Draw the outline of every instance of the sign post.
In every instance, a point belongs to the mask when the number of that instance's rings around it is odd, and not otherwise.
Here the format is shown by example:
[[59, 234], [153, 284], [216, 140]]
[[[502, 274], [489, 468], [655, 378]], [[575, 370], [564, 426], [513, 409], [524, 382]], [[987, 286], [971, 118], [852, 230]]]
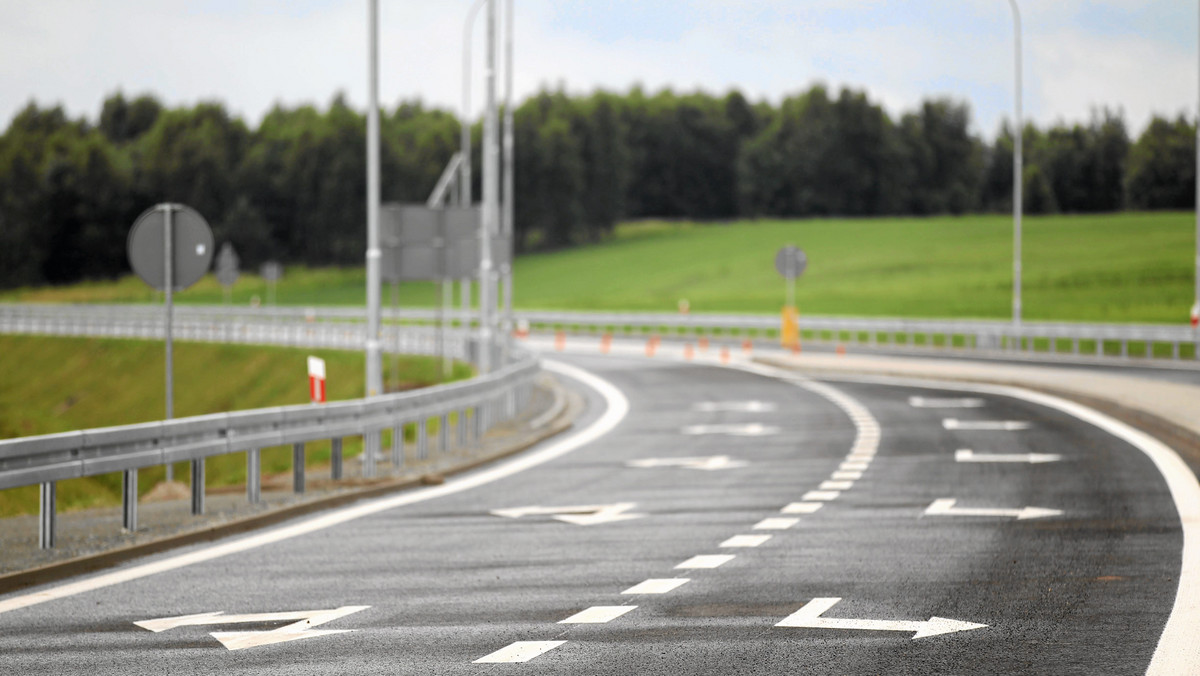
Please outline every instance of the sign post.
[[785, 305], [781, 313], [781, 323], [780, 340], [783, 347], [798, 349], [800, 345], [800, 341], [798, 321], [798, 312], [795, 305], [795, 279], [805, 271], [807, 264], [807, 258], [805, 252], [790, 244], [778, 250], [775, 259], [775, 267], [778, 273], [787, 280]]
[[223, 288], [225, 304], [230, 306], [232, 292], [232, 288], [239, 276], [239, 258], [230, 242], [224, 242], [216, 258], [216, 278]]
[[[132, 226], [127, 239], [127, 257], [134, 272], [153, 288], [164, 291], [166, 367], [166, 419], [172, 419], [173, 413], [173, 292], [190, 287], [208, 271], [213, 255], [213, 236], [208, 224], [198, 212], [182, 204], [161, 203], [143, 212]], [[125, 527], [129, 530], [136, 530], [136, 470], [127, 470], [125, 485]], [[193, 460], [192, 514], [203, 514], [203, 459]], [[167, 464], [167, 481], [173, 480], [173, 468]]]

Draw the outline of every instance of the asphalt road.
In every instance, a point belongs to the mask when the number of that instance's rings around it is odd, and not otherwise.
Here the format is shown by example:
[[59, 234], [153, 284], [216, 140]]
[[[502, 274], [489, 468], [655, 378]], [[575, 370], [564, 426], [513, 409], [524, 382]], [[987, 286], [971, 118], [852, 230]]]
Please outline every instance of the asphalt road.
[[[130, 563], [116, 572], [131, 579], [92, 589], [88, 579], [44, 589], [59, 598], [20, 607], [38, 596], [0, 596], [0, 674], [244, 673], [267, 674], [387, 673], [392, 674], [987, 674], [1128, 674], [1145, 672], [1170, 614], [1180, 575], [1181, 526], [1165, 481], [1141, 450], [1065, 413], [1018, 399], [888, 385], [796, 382], [712, 366], [613, 358], [562, 357], [616, 385], [630, 410], [609, 433], [567, 453], [561, 438], [517, 459], [531, 466], [503, 477], [492, 467], [464, 477], [480, 485], [456, 491], [455, 478], [429, 497], [360, 504], [357, 519], [340, 511], [283, 530], [217, 544], [233, 551], [216, 557], [211, 544]], [[590, 404], [577, 431], [611, 419], [605, 399], [594, 389], [568, 379]], [[134, 622], [218, 612], [225, 614], [142, 626]]]

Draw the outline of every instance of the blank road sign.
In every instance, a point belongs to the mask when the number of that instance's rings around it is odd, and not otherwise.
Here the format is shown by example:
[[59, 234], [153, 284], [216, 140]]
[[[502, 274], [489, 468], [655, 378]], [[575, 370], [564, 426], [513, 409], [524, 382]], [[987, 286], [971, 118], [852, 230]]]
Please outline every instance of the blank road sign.
[[[208, 271], [213, 255], [214, 242], [212, 232], [204, 218], [196, 211], [184, 205], [170, 205], [172, 212], [173, 290], [183, 290], [196, 282]], [[131, 267], [148, 285], [157, 290], [165, 290], [165, 261], [164, 240], [166, 217], [165, 209], [156, 206], [142, 213], [131, 228], [127, 242], [127, 253]]]
[[807, 258], [805, 252], [790, 244], [779, 249], [775, 258], [775, 267], [779, 274], [787, 279], [793, 279], [800, 276], [805, 270], [807, 263]]

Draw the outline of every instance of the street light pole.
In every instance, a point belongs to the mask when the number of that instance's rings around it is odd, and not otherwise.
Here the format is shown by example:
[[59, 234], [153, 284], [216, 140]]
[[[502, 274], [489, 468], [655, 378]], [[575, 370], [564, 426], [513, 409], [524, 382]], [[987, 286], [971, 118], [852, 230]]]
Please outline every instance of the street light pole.
[[494, 292], [493, 265], [491, 250], [492, 237], [497, 231], [499, 211], [499, 160], [497, 144], [496, 57], [496, 0], [487, 0], [486, 109], [484, 124], [483, 155], [483, 199], [480, 235], [480, 246], [481, 256], [479, 272], [480, 295], [479, 370], [485, 374], [491, 370], [492, 324], [496, 307]]
[[369, 64], [367, 127], [367, 250], [366, 254], [367, 280], [367, 333], [365, 342], [366, 374], [366, 397], [382, 394], [382, 380], [380, 350], [380, 305], [381, 259], [379, 221], [380, 197], [380, 162], [378, 102], [378, 0], [368, 0], [369, 16], [368, 60]]
[[504, 16], [505, 36], [505, 74], [503, 140], [503, 208], [501, 232], [507, 238], [510, 254], [508, 261], [503, 270], [503, 294], [505, 345], [511, 340], [513, 311], [512, 304], [513, 298], [512, 249], [514, 241], [514, 199], [515, 185], [514, 166], [513, 53], [514, 17], [514, 0], [506, 0]]
[[463, 159], [460, 165], [460, 175], [459, 186], [460, 206], [469, 207], [472, 201], [471, 156], [471, 109], [470, 105], [471, 95], [471, 80], [472, 30], [475, 19], [480, 9], [487, 0], [476, 0], [469, 10], [464, 26], [462, 53], [462, 111], [460, 125], [460, 149]]
[[1015, 95], [1015, 135], [1014, 139], [1013, 192], [1014, 243], [1013, 262], [1013, 324], [1017, 334], [1016, 339], [1020, 341], [1020, 331], [1022, 316], [1022, 217], [1023, 207], [1022, 196], [1023, 162], [1022, 149], [1023, 125], [1022, 96], [1022, 68], [1021, 25], [1020, 15], [1016, 0], [1009, 0], [1013, 15], [1014, 25]]

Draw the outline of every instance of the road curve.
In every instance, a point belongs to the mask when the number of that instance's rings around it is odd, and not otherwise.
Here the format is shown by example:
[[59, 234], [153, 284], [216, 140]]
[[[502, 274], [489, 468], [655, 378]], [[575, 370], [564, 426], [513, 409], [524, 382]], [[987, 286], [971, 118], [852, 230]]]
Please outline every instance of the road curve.
[[1176, 602], [1184, 535], [1171, 489], [1152, 459], [1122, 438], [1057, 408], [995, 390], [974, 392], [894, 383], [824, 382], [705, 365], [564, 356], [617, 390], [569, 368], [563, 379], [589, 403], [574, 439], [548, 441], [515, 459], [434, 487], [363, 503], [250, 536], [131, 563], [108, 574], [0, 599], [0, 670], [9, 673], [422, 673], [755, 674], [830, 673], [1139, 673], [1148, 670]]

